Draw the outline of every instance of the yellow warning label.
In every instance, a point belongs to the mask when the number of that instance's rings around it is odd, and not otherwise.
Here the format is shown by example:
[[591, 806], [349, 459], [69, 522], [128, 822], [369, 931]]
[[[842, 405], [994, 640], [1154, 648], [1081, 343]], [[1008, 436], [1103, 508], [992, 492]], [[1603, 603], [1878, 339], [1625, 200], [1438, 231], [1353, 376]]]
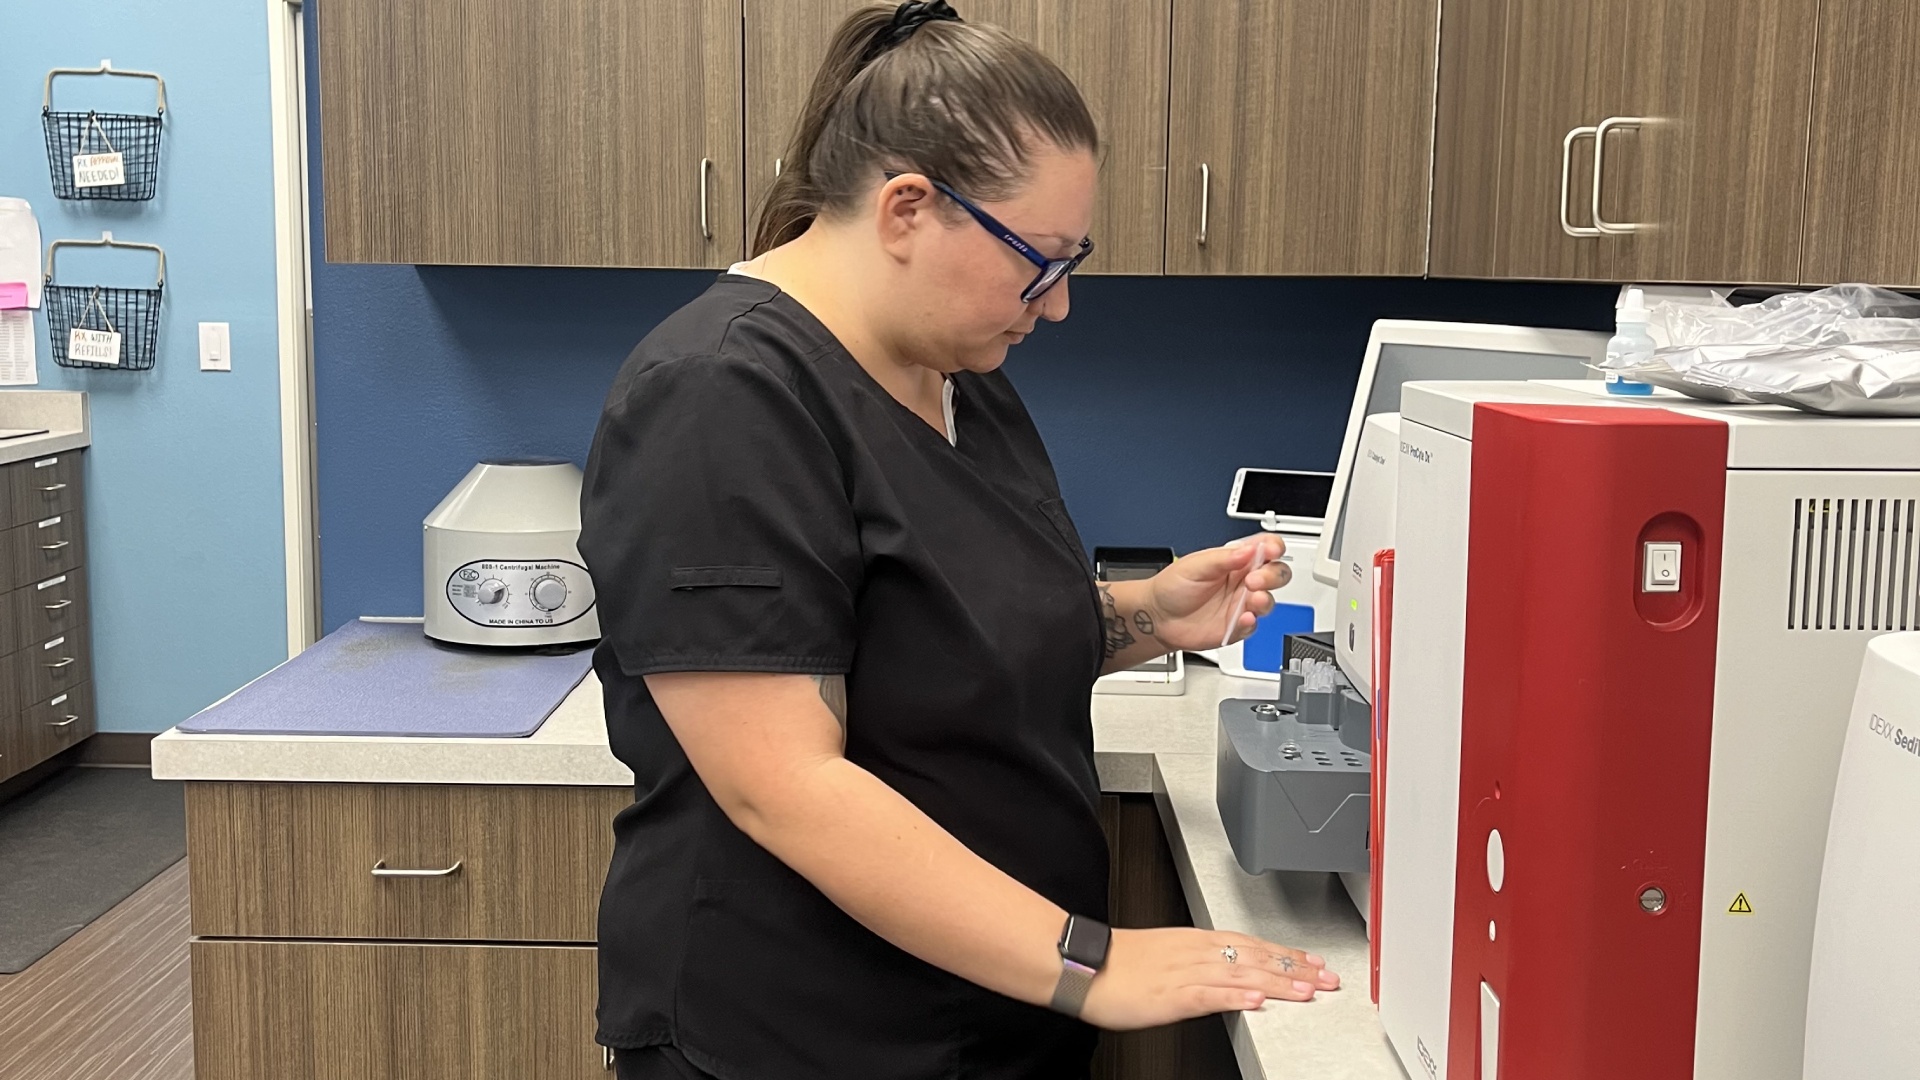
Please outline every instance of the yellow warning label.
[[1728, 909], [1728, 914], [1745, 915], [1750, 915], [1754, 913], [1751, 905], [1745, 893], [1741, 891], [1735, 898]]

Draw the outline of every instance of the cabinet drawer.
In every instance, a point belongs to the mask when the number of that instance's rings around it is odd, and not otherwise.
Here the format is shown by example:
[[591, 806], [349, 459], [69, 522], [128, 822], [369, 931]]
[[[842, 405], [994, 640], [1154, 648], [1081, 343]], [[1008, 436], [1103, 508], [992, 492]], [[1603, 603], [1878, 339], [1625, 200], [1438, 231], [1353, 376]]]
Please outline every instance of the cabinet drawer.
[[44, 642], [81, 626], [86, 623], [87, 593], [84, 570], [77, 569], [15, 588], [0, 600], [0, 655], [10, 654], [37, 642]]
[[597, 904], [612, 851], [611, 818], [631, 801], [631, 788], [196, 782], [186, 786], [193, 933], [206, 936], [593, 942]]
[[196, 1080], [332, 1080], [343, 1077], [366, 1080], [608, 1080], [605, 1057], [594, 1041], [595, 951], [592, 947], [232, 941], [194, 940], [190, 954], [194, 1059]]
[[17, 715], [0, 716], [0, 781], [7, 780], [30, 766], [24, 759], [24, 752], [21, 746], [21, 736], [24, 729], [24, 717]]
[[5, 478], [8, 491], [7, 515], [2, 522], [9, 527], [79, 510], [83, 506], [80, 455], [78, 451], [61, 453], [6, 466]]
[[47, 640], [31, 644], [0, 661], [0, 670], [7, 671], [7, 700], [13, 709], [24, 710], [32, 705], [73, 689], [89, 680], [91, 664], [89, 637], [86, 627], [82, 626], [58, 634]]
[[8, 591], [73, 570], [84, 562], [81, 522], [79, 513], [69, 512], [15, 526], [0, 534], [0, 591]]
[[20, 771], [39, 763], [77, 744], [95, 732], [97, 727], [91, 682], [83, 681], [26, 708], [17, 716], [13, 742], [20, 756], [15, 771]]

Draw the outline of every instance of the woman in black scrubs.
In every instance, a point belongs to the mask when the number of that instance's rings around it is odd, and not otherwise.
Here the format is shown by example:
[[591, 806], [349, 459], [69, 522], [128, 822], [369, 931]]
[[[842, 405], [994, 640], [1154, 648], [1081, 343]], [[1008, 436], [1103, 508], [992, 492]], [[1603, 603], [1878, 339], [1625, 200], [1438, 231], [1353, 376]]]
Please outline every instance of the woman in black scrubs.
[[1039, 52], [998, 29], [961, 22], [943, 2], [861, 10], [839, 28], [758, 229], [755, 259], [737, 266], [642, 341], [614, 384], [588, 462], [581, 547], [597, 584], [604, 640], [596, 655], [613, 750], [636, 774], [636, 802], [616, 819], [616, 850], [601, 904], [599, 1039], [616, 1050], [622, 1080], [1015, 1080], [1085, 1076], [1098, 1027], [1132, 1028], [1308, 997], [1339, 984], [1317, 956], [1243, 936], [1186, 928], [1110, 931], [1089, 711], [1093, 679], [1171, 650], [1217, 645], [1244, 588], [1249, 608], [1232, 631], [1243, 636], [1286, 578], [1274, 538], [1192, 554], [1148, 581], [1096, 585], [1037, 431], [999, 365], [1038, 320], [1066, 318], [1069, 271], [1086, 255], [1096, 175], [1096, 129], [1073, 83]]

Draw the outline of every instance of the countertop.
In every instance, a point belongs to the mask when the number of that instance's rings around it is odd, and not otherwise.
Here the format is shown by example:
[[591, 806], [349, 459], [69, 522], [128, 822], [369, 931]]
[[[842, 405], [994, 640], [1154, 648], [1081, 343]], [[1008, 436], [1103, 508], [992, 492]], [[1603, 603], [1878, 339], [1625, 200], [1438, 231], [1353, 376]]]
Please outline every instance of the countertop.
[[0, 429], [49, 429], [45, 434], [0, 441], [0, 465], [86, 447], [91, 444], [89, 412], [86, 393], [77, 391], [0, 390]]
[[[151, 744], [154, 776], [164, 779], [378, 783], [550, 784], [592, 786], [631, 785], [633, 776], [608, 750], [598, 679], [591, 672], [535, 734], [525, 739], [186, 734], [168, 730]], [[1188, 668], [1188, 693], [1174, 697], [1094, 694], [1092, 707], [1096, 763], [1103, 791], [1115, 793], [1152, 793], [1155, 754], [1187, 753], [1213, 756], [1218, 700], [1227, 697], [1271, 697], [1274, 684], [1226, 677], [1213, 667], [1196, 663]]]
[[[1274, 684], [1225, 676], [1207, 664], [1190, 664], [1185, 695], [1170, 697], [1095, 694], [1093, 708], [1096, 761], [1103, 790], [1154, 795], [1196, 925], [1264, 938], [1320, 953], [1342, 975], [1345, 988], [1308, 1003], [1271, 1002], [1256, 1012], [1230, 1015], [1226, 1021], [1243, 1074], [1249, 1080], [1406, 1080], [1367, 995], [1368, 950], [1363, 922], [1336, 876], [1325, 874], [1245, 874], [1236, 864], [1214, 801], [1217, 702], [1230, 697], [1271, 697]], [[152, 743], [153, 774], [162, 779], [411, 783], [541, 784], [623, 786], [633, 777], [608, 751], [598, 682], [590, 673], [534, 736], [523, 739], [371, 738], [328, 736], [244, 736], [161, 734]]]

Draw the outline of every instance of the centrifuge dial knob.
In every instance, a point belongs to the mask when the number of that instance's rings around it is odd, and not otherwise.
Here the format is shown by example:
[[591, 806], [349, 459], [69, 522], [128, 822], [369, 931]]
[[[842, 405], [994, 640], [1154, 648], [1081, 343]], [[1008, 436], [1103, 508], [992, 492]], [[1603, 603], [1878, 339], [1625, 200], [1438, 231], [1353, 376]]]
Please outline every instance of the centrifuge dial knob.
[[536, 580], [531, 586], [531, 598], [534, 606], [543, 611], [552, 611], [562, 606], [568, 597], [568, 590], [564, 581], [557, 576], [547, 575]]
[[507, 586], [501, 580], [490, 578], [481, 582], [477, 587], [478, 599], [480, 603], [487, 605], [497, 604], [503, 601], [507, 592]]

